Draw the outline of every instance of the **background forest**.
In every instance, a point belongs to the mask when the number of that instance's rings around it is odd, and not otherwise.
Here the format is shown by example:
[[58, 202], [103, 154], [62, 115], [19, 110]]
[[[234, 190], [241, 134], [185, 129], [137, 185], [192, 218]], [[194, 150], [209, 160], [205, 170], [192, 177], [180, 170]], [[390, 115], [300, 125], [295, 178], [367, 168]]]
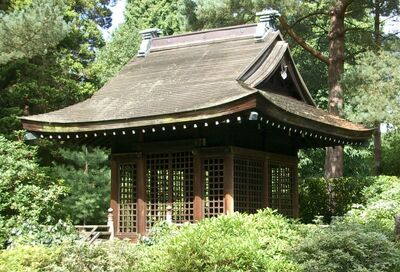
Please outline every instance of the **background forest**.
[[[127, 0], [123, 21], [106, 42], [101, 33], [112, 26], [111, 7], [117, 3], [111, 0], [0, 0], [0, 247], [13, 249], [0, 252], [0, 271], [26, 271], [20, 257], [28, 255], [32, 258], [26, 261], [34, 270], [65, 271], [228, 271], [263, 270], [266, 266], [272, 271], [400, 271], [399, 245], [395, 241], [393, 216], [400, 213], [400, 134], [398, 130], [400, 117], [400, 42], [398, 33], [384, 32], [385, 23], [400, 15], [399, 0], [322, 0], [318, 1], [232, 0]], [[333, 58], [330, 46], [335, 33], [332, 29], [332, 14], [341, 8], [344, 26], [343, 33], [344, 43], [343, 66], [339, 73], [337, 82], [342, 91], [339, 96], [345, 102], [338, 109], [341, 116], [377, 129], [371, 142], [365, 147], [344, 147], [343, 177], [326, 180], [325, 149], [303, 150], [299, 152], [301, 223], [314, 223], [308, 226], [286, 219], [269, 210], [253, 215], [240, 215], [212, 220], [179, 230], [161, 223], [150, 237], [137, 247], [119, 243], [92, 248], [75, 244], [74, 224], [105, 224], [110, 192], [109, 150], [41, 140], [27, 140], [18, 117], [52, 111], [81, 101], [91, 96], [135, 56], [141, 39], [138, 31], [152, 27], [160, 28], [164, 35], [256, 22], [255, 13], [268, 7], [278, 10], [282, 16], [276, 25], [289, 43], [298, 68], [319, 107], [330, 110], [332, 75], [329, 60]], [[219, 234], [214, 240], [224, 244], [213, 244], [213, 239], [202, 241], [210, 232]], [[260, 237], [273, 236], [279, 230], [282, 235], [265, 242]], [[240, 246], [229, 249], [229, 242]], [[74, 256], [82, 256], [79, 264]], [[265, 250], [266, 243], [272, 246]]]

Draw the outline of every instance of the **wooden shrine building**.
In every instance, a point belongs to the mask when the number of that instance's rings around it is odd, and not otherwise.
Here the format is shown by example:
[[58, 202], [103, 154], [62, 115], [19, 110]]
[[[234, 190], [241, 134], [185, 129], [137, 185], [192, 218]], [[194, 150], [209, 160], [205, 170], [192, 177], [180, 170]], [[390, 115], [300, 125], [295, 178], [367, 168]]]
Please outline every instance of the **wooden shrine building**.
[[166, 218], [167, 209], [171, 209], [172, 221], [176, 223], [193, 222], [205, 218], [232, 213], [236, 211], [252, 213], [263, 207], [271, 207], [288, 216], [298, 217], [297, 153], [298, 149], [344, 145], [360, 145], [371, 136], [372, 131], [360, 125], [346, 121], [317, 108], [293, 61], [290, 51], [280, 32], [274, 29], [270, 20], [273, 15], [264, 12], [260, 19], [260, 23], [236, 26], [172, 36], [159, 37], [159, 29], [150, 29], [142, 32], [143, 38], [138, 55], [125, 65], [121, 71], [88, 100], [53, 112], [21, 118], [24, 128], [42, 138], [77, 141], [83, 144], [111, 147], [112, 182], [111, 203], [117, 237], [134, 237], [138, 234], [145, 234], [155, 222]]

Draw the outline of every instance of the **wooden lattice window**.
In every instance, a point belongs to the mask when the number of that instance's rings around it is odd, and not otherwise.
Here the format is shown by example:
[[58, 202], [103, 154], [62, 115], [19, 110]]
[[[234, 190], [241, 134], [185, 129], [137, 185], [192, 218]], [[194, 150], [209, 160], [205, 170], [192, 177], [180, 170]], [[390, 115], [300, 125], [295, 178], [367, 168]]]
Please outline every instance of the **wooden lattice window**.
[[147, 224], [147, 229], [150, 229], [154, 224], [154, 223], [165, 219], [167, 206], [170, 200], [169, 197], [169, 177], [168, 173], [169, 163], [169, 153], [159, 153], [157, 154], [151, 154], [147, 155], [146, 163], [147, 167], [147, 176], [146, 181], [147, 204], [146, 208], [147, 214], [146, 220]]
[[137, 230], [136, 225], [137, 221], [136, 212], [136, 163], [123, 163], [119, 165], [118, 169], [119, 179], [119, 215], [118, 219], [119, 231], [121, 233], [136, 233]]
[[172, 221], [175, 223], [194, 222], [193, 199], [194, 199], [193, 182], [193, 156], [191, 152], [176, 152], [174, 153], [166, 153], [148, 154], [146, 159], [147, 171], [146, 179], [147, 207], [147, 228], [150, 229], [157, 221], [166, 220], [167, 206], [172, 206]]
[[178, 153], [172, 153], [172, 212], [172, 219], [174, 223], [194, 222], [193, 199], [194, 201], [193, 180], [193, 156], [191, 152], [180, 152]]
[[269, 168], [270, 180], [270, 189], [269, 202], [271, 208], [276, 209], [283, 214], [289, 216], [293, 216], [292, 195], [292, 187], [294, 176], [294, 167], [282, 164], [272, 163]]
[[264, 164], [263, 160], [250, 159], [238, 158], [234, 158], [234, 183], [235, 211], [243, 212], [254, 213], [259, 209], [263, 207], [262, 196], [263, 192], [264, 174]]
[[205, 217], [211, 217], [220, 215], [224, 213], [224, 161], [221, 157], [220, 159], [207, 159], [203, 160], [203, 167], [204, 189], [204, 213]]

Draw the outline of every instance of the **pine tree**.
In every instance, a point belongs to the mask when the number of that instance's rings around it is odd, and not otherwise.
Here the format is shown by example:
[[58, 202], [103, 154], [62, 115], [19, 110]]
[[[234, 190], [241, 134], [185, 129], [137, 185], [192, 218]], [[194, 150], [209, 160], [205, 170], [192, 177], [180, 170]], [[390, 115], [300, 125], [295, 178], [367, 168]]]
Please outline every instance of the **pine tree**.
[[180, 12], [180, 0], [128, 0], [127, 6], [124, 14], [125, 18], [125, 22], [113, 33], [110, 41], [101, 49], [95, 62], [91, 70], [92, 75], [98, 78], [100, 85], [103, 85], [108, 79], [116, 74], [121, 68], [125, 64], [136, 55], [141, 39], [139, 31], [148, 28], [160, 28], [164, 35], [169, 35], [183, 31], [183, 18]]
[[110, 199], [110, 173], [108, 155], [105, 151], [98, 148], [90, 149], [84, 146], [80, 150], [66, 149], [60, 149], [61, 162], [55, 163], [53, 169], [54, 177], [61, 178], [65, 181], [65, 185], [69, 188], [69, 194], [63, 201], [63, 212], [76, 224], [84, 224], [91, 223], [96, 224], [105, 222]]
[[4, 64], [17, 59], [26, 58], [30, 58], [37, 55], [42, 55], [46, 54], [48, 49], [57, 45], [67, 34], [68, 30], [68, 26], [62, 17], [66, 8], [62, 1], [58, 0], [34, 0], [30, 5], [26, 6], [19, 10], [15, 10], [9, 13], [0, 13], [0, 64]]

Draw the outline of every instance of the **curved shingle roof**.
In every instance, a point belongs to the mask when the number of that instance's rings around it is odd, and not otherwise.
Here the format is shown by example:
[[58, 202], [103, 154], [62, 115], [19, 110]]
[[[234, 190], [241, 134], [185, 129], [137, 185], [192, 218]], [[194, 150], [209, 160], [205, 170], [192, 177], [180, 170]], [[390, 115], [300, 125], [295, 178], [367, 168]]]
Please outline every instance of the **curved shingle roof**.
[[[360, 125], [351, 123], [316, 108], [312, 99], [293, 62], [287, 43], [283, 41], [279, 31], [270, 31], [261, 42], [253, 38], [256, 25], [246, 25], [153, 39], [150, 53], [143, 57], [136, 57], [126, 64], [120, 72], [88, 100], [53, 112], [21, 118], [25, 128], [32, 131], [53, 132], [78, 132], [125, 128], [204, 119], [258, 107], [256, 101], [263, 100], [278, 108], [283, 122], [286, 114], [292, 114], [302, 119], [302, 123], [312, 122], [314, 126], [319, 123], [328, 131], [330, 127], [339, 129], [338, 136], [349, 138], [356, 134], [358, 138], [368, 138], [371, 131]], [[295, 94], [297, 99], [264, 90], [257, 90], [259, 85], [271, 79], [273, 74], [283, 66], [287, 66], [295, 87], [291, 92]]]

